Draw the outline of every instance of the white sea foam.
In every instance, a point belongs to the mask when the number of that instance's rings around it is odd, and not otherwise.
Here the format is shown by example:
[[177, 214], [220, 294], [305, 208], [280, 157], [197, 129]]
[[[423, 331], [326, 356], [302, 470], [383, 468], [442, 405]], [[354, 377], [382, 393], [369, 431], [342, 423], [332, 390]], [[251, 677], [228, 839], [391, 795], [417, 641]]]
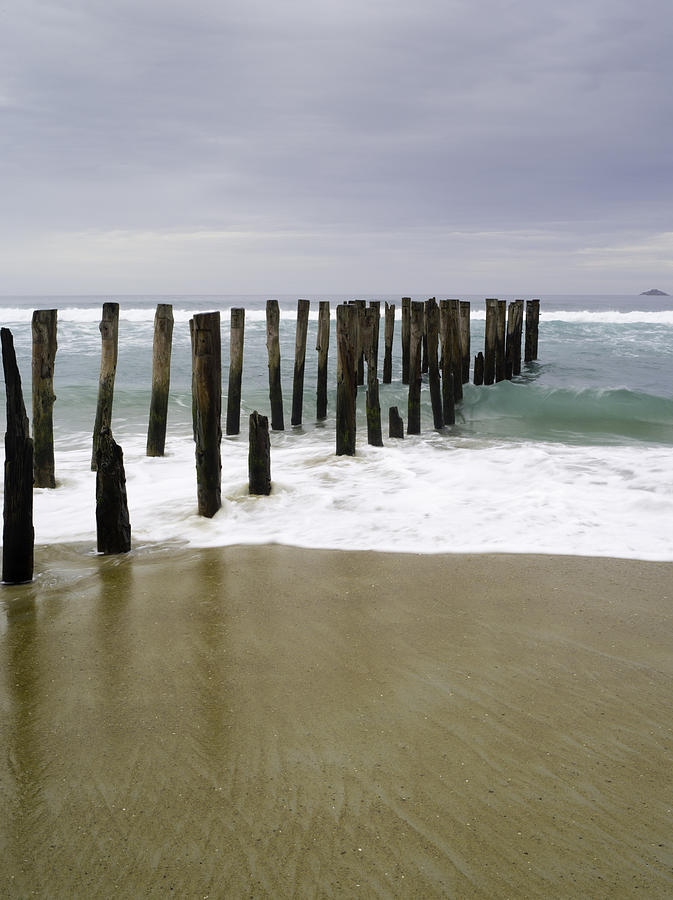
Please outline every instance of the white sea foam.
[[[272, 495], [252, 498], [247, 494], [247, 440], [222, 441], [223, 507], [211, 521], [197, 516], [193, 440], [188, 436], [168, 441], [166, 458], [151, 459], [144, 457], [144, 440], [129, 438], [124, 445], [128, 495], [134, 544], [179, 541], [197, 547], [276, 542], [294, 546], [424, 553], [449, 552], [530, 552], [673, 560], [673, 461], [668, 447], [590, 447], [549, 444], [505, 444], [465, 441], [453, 447], [432, 438], [414, 438], [379, 449], [359, 445], [356, 458], [334, 456], [333, 432], [272, 435]], [[85, 541], [95, 546], [95, 475], [89, 471], [88, 436], [55, 453], [60, 487], [55, 491], [35, 490], [35, 542]]]

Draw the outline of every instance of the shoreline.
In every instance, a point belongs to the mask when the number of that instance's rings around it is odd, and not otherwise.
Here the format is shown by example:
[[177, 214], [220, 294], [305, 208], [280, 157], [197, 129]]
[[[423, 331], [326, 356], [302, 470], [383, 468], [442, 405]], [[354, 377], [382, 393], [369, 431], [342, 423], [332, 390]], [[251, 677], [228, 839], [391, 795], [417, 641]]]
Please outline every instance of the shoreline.
[[202, 549], [151, 545], [120, 557], [100, 557], [80, 543], [36, 548], [36, 582], [0, 588], [0, 724], [9, 762], [0, 778], [5, 823], [0, 829], [0, 896], [166, 896], [202, 896], [569, 897], [669, 896], [673, 889], [670, 784], [673, 744], [669, 711], [673, 684], [673, 563], [623, 559], [515, 554], [393, 554], [374, 551], [306, 550], [275, 544]]

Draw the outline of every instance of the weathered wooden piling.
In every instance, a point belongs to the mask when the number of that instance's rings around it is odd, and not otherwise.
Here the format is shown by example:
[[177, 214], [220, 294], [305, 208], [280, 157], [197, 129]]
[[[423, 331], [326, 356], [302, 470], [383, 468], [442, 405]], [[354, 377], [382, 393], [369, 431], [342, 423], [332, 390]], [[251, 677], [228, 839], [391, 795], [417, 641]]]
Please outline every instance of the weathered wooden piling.
[[470, 301], [460, 301], [459, 307], [460, 311], [460, 329], [462, 356], [462, 384], [469, 383], [469, 374], [471, 357], [470, 348], [471, 339], [470, 330]]
[[384, 354], [383, 377], [383, 383], [388, 384], [392, 382], [392, 360], [395, 314], [395, 305], [385, 302], [384, 327]]
[[97, 406], [93, 436], [93, 446], [91, 468], [95, 472], [97, 450], [100, 433], [103, 427], [111, 428], [111, 421], [118, 348], [118, 336], [119, 304], [115, 302], [107, 302], [103, 304], [102, 317], [99, 327], [102, 341], [101, 360]]
[[249, 483], [249, 493], [253, 495], [269, 495], [271, 491], [270, 442], [268, 418], [255, 411], [249, 417], [249, 450], [248, 461]]
[[318, 420], [326, 419], [327, 413], [328, 358], [330, 335], [330, 301], [320, 301], [316, 349], [318, 353], [317, 386], [317, 408], [316, 415]]
[[16, 584], [31, 581], [33, 576], [34, 551], [33, 506], [33, 442], [29, 435], [29, 425], [24, 403], [20, 375], [16, 359], [12, 333], [8, 328], [1, 328], [0, 333], [6, 393], [6, 418], [3, 515], [2, 581], [9, 584]]
[[170, 370], [173, 328], [174, 322], [172, 304], [158, 304], [155, 312], [152, 369], [152, 385], [146, 453], [148, 457], [160, 457], [164, 455], [170, 382]]
[[356, 346], [356, 387], [364, 384], [364, 351], [361, 332], [362, 321], [366, 307], [366, 300], [352, 300], [347, 304], [357, 309], [356, 318], [355, 330]]
[[298, 299], [297, 314], [293, 387], [291, 426], [298, 426], [302, 424], [303, 408], [303, 396], [305, 365], [306, 348], [310, 302], [305, 299]]
[[129, 552], [131, 548], [131, 529], [127, 502], [126, 483], [122, 449], [114, 440], [109, 427], [105, 426], [100, 431], [96, 462], [96, 508], [97, 546], [98, 552], [105, 554], [119, 554]]
[[454, 399], [455, 403], [461, 402], [463, 398], [463, 391], [462, 386], [463, 358], [461, 338], [460, 309], [460, 301], [457, 299], [448, 300], [449, 306], [449, 338], [451, 349], [451, 369], [453, 376]]
[[481, 386], [484, 382], [484, 354], [480, 351], [474, 359], [474, 374], [473, 381], [474, 385]]
[[409, 365], [408, 421], [407, 426], [407, 434], [420, 434], [421, 428], [421, 357], [424, 315], [423, 314], [423, 303], [415, 301], [411, 303], [410, 326]]
[[373, 446], [383, 446], [379, 397], [379, 385], [377, 375], [377, 355], [378, 329], [380, 317], [380, 309], [372, 305], [364, 313], [360, 324], [361, 332], [361, 337], [367, 370], [366, 410], [368, 443]]
[[425, 307], [424, 305], [423, 320], [422, 351], [422, 355], [421, 370], [422, 374], [427, 374], [429, 369], [428, 350], [427, 321], [425, 317]]
[[483, 383], [486, 385], [492, 385], [495, 381], [496, 361], [497, 326], [498, 304], [498, 300], [493, 298], [485, 299], [486, 310], [485, 333], [484, 362], [484, 372]]
[[196, 314], [193, 318], [193, 389], [195, 393], [195, 408], [196, 458], [198, 514], [211, 519], [221, 506], [221, 347], [220, 312]]
[[506, 301], [498, 299], [497, 304], [496, 333], [495, 375], [496, 383], [505, 380], [506, 374]]
[[402, 384], [409, 384], [409, 368], [410, 346], [410, 320], [411, 298], [404, 296], [401, 300], [402, 311], [401, 326], [402, 362]]
[[520, 374], [521, 362], [521, 329], [523, 310], [523, 301], [517, 300], [510, 303], [508, 308], [507, 323], [506, 368], [506, 379], [511, 380], [514, 375]]
[[232, 308], [230, 314], [230, 357], [227, 402], [226, 435], [238, 435], [240, 431], [240, 416], [244, 346], [245, 308]]
[[336, 331], [337, 335], [337, 397], [336, 420], [336, 455], [355, 455], [356, 439], [357, 352], [358, 310], [354, 305], [337, 305]]
[[438, 355], [439, 325], [439, 308], [434, 297], [425, 302], [425, 318], [427, 341], [429, 383], [434, 427], [437, 431], [442, 428], [444, 423], [443, 417], [442, 400]]
[[443, 419], [445, 424], [452, 424], [455, 419], [455, 403], [452, 373], [452, 346], [449, 338], [450, 328], [449, 319], [450, 315], [449, 308], [449, 301], [444, 299], [439, 302], [439, 337], [441, 348], [441, 354], [440, 359], [442, 379], [442, 401]]
[[525, 362], [530, 362], [538, 359], [538, 336], [540, 303], [539, 299], [526, 300], [525, 342]]
[[279, 321], [280, 317], [278, 300], [268, 300], [266, 304], [266, 338], [268, 357], [270, 401], [271, 411], [271, 430], [284, 430], [284, 422], [280, 364]]
[[55, 488], [54, 444], [53, 439], [53, 404], [56, 399], [53, 389], [54, 365], [57, 348], [57, 310], [34, 310], [32, 318], [32, 411], [34, 458], [34, 483], [36, 487], [47, 488]]
[[389, 407], [389, 437], [403, 439], [404, 437], [404, 424], [398, 410], [398, 406]]
[[454, 379], [454, 375], [453, 371], [449, 370], [442, 379], [442, 408], [443, 420], [445, 425], [451, 425], [455, 424], [455, 402]]
[[373, 318], [373, 334], [372, 338], [373, 344], [373, 360], [372, 364], [377, 378], [378, 378], [378, 364], [379, 354], [380, 332], [381, 308], [381, 301], [374, 300], [369, 302], [369, 309], [375, 310], [375, 314]]

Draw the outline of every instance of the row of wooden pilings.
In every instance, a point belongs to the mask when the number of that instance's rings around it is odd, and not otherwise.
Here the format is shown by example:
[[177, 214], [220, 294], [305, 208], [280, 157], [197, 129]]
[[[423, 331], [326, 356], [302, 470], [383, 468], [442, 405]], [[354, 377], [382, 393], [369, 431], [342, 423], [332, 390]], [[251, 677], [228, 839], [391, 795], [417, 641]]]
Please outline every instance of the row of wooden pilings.
[[[32, 397], [34, 441], [30, 437], [11, 331], [2, 328], [2, 349], [7, 397], [2, 581], [16, 584], [33, 579], [32, 487], [56, 487], [53, 439], [53, 379], [57, 340], [57, 310], [36, 310], [33, 315]], [[427, 371], [434, 429], [455, 423], [455, 405], [462, 400], [462, 387], [470, 378], [470, 303], [456, 300], [416, 302], [402, 297], [401, 335], [403, 384], [409, 384], [407, 434], [421, 433], [421, 377]], [[370, 445], [383, 446], [378, 375], [380, 301], [355, 301], [337, 306], [336, 328], [337, 346], [336, 455], [355, 454], [357, 386], [366, 384], [367, 439]], [[111, 423], [118, 343], [119, 304], [104, 303], [101, 322], [101, 362], [91, 464], [96, 476], [97, 547], [103, 553], [127, 552], [131, 545], [122, 450], [112, 438]], [[198, 513], [211, 518], [221, 506], [221, 338], [219, 312], [196, 314], [190, 321], [192, 356], [192, 412], [196, 459]], [[488, 385], [520, 374], [524, 302], [487, 299], [484, 349], [474, 359], [474, 383]], [[151, 395], [146, 455], [163, 456], [165, 446], [173, 324], [172, 306], [159, 303], [155, 316]], [[229, 376], [226, 421], [226, 435], [239, 434], [244, 335], [245, 309], [231, 309]], [[269, 419], [254, 411], [249, 420], [249, 491], [255, 494], [271, 493]], [[277, 301], [270, 300], [265, 308], [272, 430], [284, 430], [279, 338], [280, 312]], [[305, 359], [310, 303], [298, 300], [291, 422], [294, 427], [302, 424]], [[319, 420], [327, 417], [327, 369], [330, 333], [330, 303], [322, 300], [319, 305], [317, 343], [318, 357], [316, 415]], [[526, 302], [524, 360], [537, 360], [539, 299]], [[385, 302], [383, 383], [391, 383], [395, 306]], [[405, 429], [397, 407], [389, 408], [389, 437], [402, 439]]]

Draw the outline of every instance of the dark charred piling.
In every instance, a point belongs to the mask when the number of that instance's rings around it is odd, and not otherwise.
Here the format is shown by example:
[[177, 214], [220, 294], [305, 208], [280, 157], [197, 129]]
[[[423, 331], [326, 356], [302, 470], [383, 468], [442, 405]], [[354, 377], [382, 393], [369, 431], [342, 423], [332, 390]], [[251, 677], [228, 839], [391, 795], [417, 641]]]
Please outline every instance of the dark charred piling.
[[164, 456], [170, 383], [170, 371], [173, 328], [174, 324], [172, 304], [158, 304], [155, 312], [154, 327], [152, 371], [152, 385], [146, 454], [150, 457], [159, 457]]
[[427, 321], [425, 317], [425, 306], [424, 308], [423, 325], [422, 348], [422, 359], [421, 370], [422, 374], [427, 374], [429, 369], [428, 350]]
[[337, 310], [336, 330], [337, 334], [337, 398], [336, 421], [336, 455], [355, 455], [356, 437], [357, 354], [358, 330], [357, 324], [358, 310], [354, 305], [338, 305]]
[[316, 349], [318, 353], [317, 386], [317, 419], [321, 420], [327, 417], [327, 404], [328, 356], [330, 336], [330, 306], [329, 301], [320, 301]]
[[221, 506], [221, 347], [220, 312], [198, 314], [193, 317], [193, 387], [195, 394], [196, 463], [198, 508], [199, 515], [211, 518]]
[[0, 333], [6, 392], [6, 417], [4, 483], [2, 582], [16, 584], [31, 581], [33, 576], [34, 548], [33, 507], [33, 442], [29, 435], [29, 425], [23, 398], [20, 374], [16, 360], [12, 333], [8, 328], [1, 328]]
[[443, 419], [442, 398], [438, 357], [439, 323], [439, 308], [435, 299], [432, 298], [425, 303], [425, 320], [426, 326], [429, 381], [434, 427], [437, 431], [442, 428], [444, 423]]
[[383, 446], [379, 397], [379, 385], [377, 375], [377, 346], [379, 329], [380, 309], [371, 305], [365, 312], [361, 322], [361, 336], [367, 369], [366, 413], [367, 421], [368, 443], [373, 446]]
[[460, 301], [460, 327], [462, 358], [462, 384], [469, 383], [469, 374], [471, 357], [470, 348], [470, 301]]
[[402, 384], [409, 384], [409, 369], [410, 347], [410, 321], [411, 299], [408, 297], [403, 297], [401, 301], [402, 307], [401, 330], [402, 358]]
[[497, 307], [496, 330], [496, 360], [495, 364], [496, 368], [495, 377], [496, 383], [505, 380], [506, 374], [506, 311], [507, 303], [503, 300], [497, 300]]
[[451, 370], [453, 377], [454, 400], [456, 404], [463, 400], [463, 392], [462, 385], [463, 359], [461, 339], [460, 310], [460, 301], [456, 299], [448, 301], [449, 305], [448, 309], [449, 313], [449, 338], [451, 349]]
[[108, 554], [119, 554], [129, 552], [131, 548], [131, 529], [127, 502], [126, 483], [122, 449], [114, 440], [110, 429], [106, 426], [101, 431], [97, 450], [96, 469], [96, 506], [97, 548], [99, 553]]
[[485, 333], [484, 362], [484, 374], [483, 383], [486, 385], [491, 385], [495, 382], [496, 366], [497, 320], [498, 310], [498, 299], [489, 298], [485, 300], [486, 310]]
[[99, 436], [103, 427], [111, 428], [111, 421], [118, 348], [118, 336], [119, 304], [115, 302], [107, 302], [103, 304], [102, 319], [99, 326], [102, 341], [101, 362], [97, 406], [93, 437], [93, 447], [91, 467], [94, 472], [96, 469], [96, 459]]
[[521, 368], [521, 343], [523, 312], [523, 301], [517, 300], [510, 303], [508, 308], [507, 329], [506, 364], [506, 376], [510, 381], [514, 375], [519, 375]]
[[537, 360], [538, 356], [538, 340], [539, 316], [540, 302], [538, 298], [526, 301], [525, 343], [525, 362]]
[[404, 437], [404, 422], [399, 414], [398, 407], [394, 406], [389, 408], [389, 437], [403, 439]]
[[424, 317], [423, 303], [415, 301], [411, 303], [410, 326], [409, 377], [408, 411], [407, 434], [420, 434], [421, 428], [421, 355]]
[[383, 383], [388, 384], [392, 382], [392, 357], [395, 317], [395, 305], [385, 302], [384, 327], [384, 354], [383, 377]]
[[299, 299], [297, 307], [297, 316], [293, 386], [293, 393], [291, 422], [292, 426], [298, 426], [302, 424], [304, 379], [306, 348], [310, 302], [304, 299]]
[[253, 495], [269, 495], [271, 491], [270, 442], [268, 418], [255, 411], [250, 415], [249, 424], [249, 452], [248, 459], [249, 481], [249, 493]]
[[279, 321], [280, 317], [278, 300], [268, 300], [266, 304], [266, 339], [268, 355], [269, 383], [271, 414], [271, 430], [284, 430], [284, 422], [280, 364]]
[[227, 401], [226, 435], [238, 435], [240, 431], [240, 415], [244, 342], [245, 308], [232, 308], [230, 315], [230, 358]]
[[369, 308], [376, 311], [373, 324], [374, 331], [373, 338], [373, 364], [377, 379], [378, 377], [378, 364], [379, 354], [380, 332], [381, 310], [381, 301], [370, 301]]
[[474, 377], [473, 381], [474, 385], [481, 386], [484, 382], [484, 356], [482, 352], [480, 352], [475, 356], [474, 365]]
[[57, 348], [57, 310], [34, 310], [32, 318], [32, 412], [34, 455], [34, 482], [36, 487], [47, 488], [55, 488], [54, 444], [53, 439], [53, 404], [56, 399], [53, 389], [54, 365]]
[[364, 384], [364, 350], [362, 338], [362, 323], [366, 307], [366, 301], [362, 300], [351, 300], [348, 305], [352, 306], [357, 310], [355, 323], [356, 353], [356, 387]]
[[441, 349], [440, 361], [442, 380], [442, 397], [443, 419], [445, 424], [453, 424], [451, 417], [454, 413], [455, 402], [453, 390], [452, 367], [452, 358], [451, 343], [449, 339], [449, 300], [440, 300], [439, 307], [439, 337]]

